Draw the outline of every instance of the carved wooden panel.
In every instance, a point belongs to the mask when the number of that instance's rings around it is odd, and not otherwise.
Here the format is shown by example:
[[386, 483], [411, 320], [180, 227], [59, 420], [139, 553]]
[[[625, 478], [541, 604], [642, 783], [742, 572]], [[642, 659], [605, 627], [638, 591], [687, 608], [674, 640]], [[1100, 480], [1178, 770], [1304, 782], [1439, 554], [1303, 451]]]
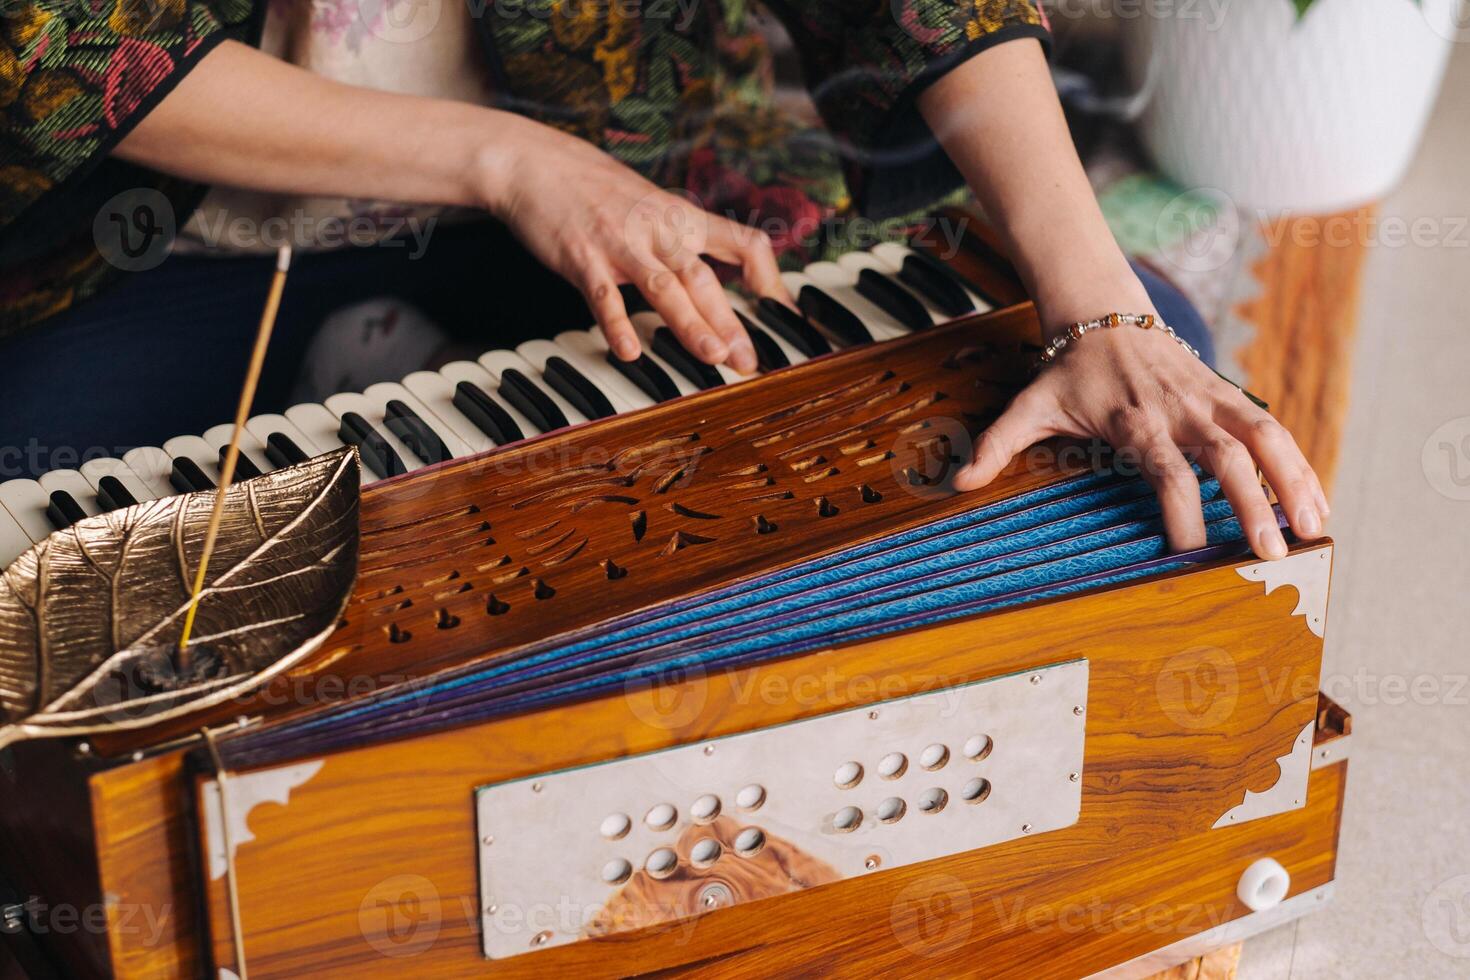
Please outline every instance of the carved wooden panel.
[[[154, 739], [245, 714], [272, 716], [359, 691], [480, 659], [961, 511], [1056, 480], [1062, 474], [1054, 465], [1015, 467], [982, 492], [957, 496], [944, 486], [958, 461], [968, 458], [971, 440], [1029, 378], [1037, 327], [1031, 307], [1024, 306], [798, 365], [743, 383], [408, 475], [370, 488], [362, 497], [362, 571], [343, 626], [316, 657], [254, 698], [150, 734]], [[106, 753], [133, 747], [138, 743], [111, 739], [99, 742]], [[314, 682], [330, 676], [330, 691]]]

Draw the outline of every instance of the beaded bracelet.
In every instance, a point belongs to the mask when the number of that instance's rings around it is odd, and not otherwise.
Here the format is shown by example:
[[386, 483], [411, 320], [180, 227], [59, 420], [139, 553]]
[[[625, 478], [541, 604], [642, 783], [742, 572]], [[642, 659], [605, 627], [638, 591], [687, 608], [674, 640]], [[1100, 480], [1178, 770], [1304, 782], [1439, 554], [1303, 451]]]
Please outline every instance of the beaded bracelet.
[[1158, 329], [1196, 357], [1200, 356], [1198, 351], [1176, 333], [1173, 328], [1152, 314], [1127, 314], [1111, 313], [1104, 317], [1090, 321], [1074, 323], [1063, 333], [1049, 343], [1039, 358], [1042, 365], [1052, 362], [1061, 351], [1087, 333], [1099, 329], [1110, 329], [1125, 325], [1137, 326], [1142, 329]]

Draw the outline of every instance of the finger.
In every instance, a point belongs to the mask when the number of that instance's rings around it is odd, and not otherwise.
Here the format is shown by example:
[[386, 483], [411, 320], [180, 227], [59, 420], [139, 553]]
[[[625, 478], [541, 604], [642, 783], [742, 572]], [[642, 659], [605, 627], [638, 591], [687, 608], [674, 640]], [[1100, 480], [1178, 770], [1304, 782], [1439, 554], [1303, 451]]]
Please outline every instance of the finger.
[[1258, 479], [1255, 464], [1245, 446], [1223, 429], [1209, 423], [1200, 424], [1189, 437], [1198, 440], [1201, 450], [1201, 462], [1217, 478], [1239, 521], [1247, 541], [1259, 557], [1273, 560], [1286, 556], [1287, 548], [1274, 511], [1266, 497]]
[[769, 237], [764, 231], [722, 219], [712, 226], [710, 240], [706, 247], [710, 254], [724, 261], [740, 265], [743, 283], [757, 296], [767, 296], [794, 307], [794, 301], [781, 278], [779, 266]]
[[721, 363], [730, 355], [727, 346], [700, 314], [680, 277], [649, 253], [639, 259], [640, 272], [633, 273], [632, 277], [645, 297], [687, 349], [711, 364]]
[[757, 359], [752, 342], [733, 311], [730, 301], [712, 268], [695, 253], [684, 252], [671, 257], [670, 267], [679, 277], [703, 320], [711, 326], [722, 340], [728, 352], [728, 361], [731, 367], [743, 374], [753, 373], [757, 367]]
[[1154, 488], [1158, 498], [1170, 547], [1177, 552], [1203, 547], [1207, 542], [1198, 480], [1193, 470], [1172, 438], [1163, 426], [1145, 420], [1109, 434], [1109, 440], [1118, 452], [1136, 455], [1142, 475]]
[[1001, 415], [979, 435], [976, 441], [974, 459], [955, 474], [954, 487], [961, 492], [978, 489], [987, 485], [1020, 453], [1039, 441], [1057, 433], [1055, 425], [1056, 403], [1049, 391], [1033, 384], [1018, 395]]
[[1289, 432], [1268, 414], [1252, 405], [1248, 409], [1231, 405], [1217, 420], [1220, 425], [1243, 443], [1255, 458], [1279, 501], [1293, 531], [1300, 537], [1308, 539], [1320, 536], [1328, 510], [1319, 480]]
[[582, 286], [583, 295], [602, 331], [612, 352], [622, 361], [631, 361], [637, 359], [641, 352], [641, 346], [635, 329], [628, 316], [622, 296], [611, 275], [604, 270], [591, 273]]

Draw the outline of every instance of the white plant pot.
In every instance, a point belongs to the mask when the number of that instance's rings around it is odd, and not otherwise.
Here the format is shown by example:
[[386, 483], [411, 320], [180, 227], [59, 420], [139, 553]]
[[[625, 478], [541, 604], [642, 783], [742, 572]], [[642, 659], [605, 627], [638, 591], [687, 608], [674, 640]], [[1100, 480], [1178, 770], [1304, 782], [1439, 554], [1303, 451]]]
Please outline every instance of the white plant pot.
[[1416, 150], [1465, 12], [1466, 0], [1320, 0], [1298, 21], [1291, 0], [1203, 0], [1187, 3], [1154, 0], [1123, 34], [1134, 86], [1146, 93], [1139, 133], [1161, 171], [1188, 187], [1218, 189], [1242, 207], [1267, 211], [1334, 212], [1381, 198], [1401, 179]]

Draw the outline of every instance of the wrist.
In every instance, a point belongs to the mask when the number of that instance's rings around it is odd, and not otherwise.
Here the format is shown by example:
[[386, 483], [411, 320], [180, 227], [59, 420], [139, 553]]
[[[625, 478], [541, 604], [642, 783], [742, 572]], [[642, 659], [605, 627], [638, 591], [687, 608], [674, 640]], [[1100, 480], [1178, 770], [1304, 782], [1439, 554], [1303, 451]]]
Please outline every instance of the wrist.
[[497, 110], [481, 110], [495, 114], [491, 119], [480, 119], [473, 138], [465, 173], [467, 204], [486, 211], [502, 221], [512, 206], [512, 189], [515, 185], [514, 172], [519, 154], [517, 148], [525, 142], [520, 131], [523, 117]]
[[1152, 301], [1137, 275], [1124, 263], [1122, 272], [1107, 277], [1069, 271], [1059, 277], [1062, 281], [1036, 288], [1035, 300], [1044, 339], [1049, 340], [1066, 331], [1072, 324], [1104, 317], [1111, 313], [1128, 314], [1158, 314]]

